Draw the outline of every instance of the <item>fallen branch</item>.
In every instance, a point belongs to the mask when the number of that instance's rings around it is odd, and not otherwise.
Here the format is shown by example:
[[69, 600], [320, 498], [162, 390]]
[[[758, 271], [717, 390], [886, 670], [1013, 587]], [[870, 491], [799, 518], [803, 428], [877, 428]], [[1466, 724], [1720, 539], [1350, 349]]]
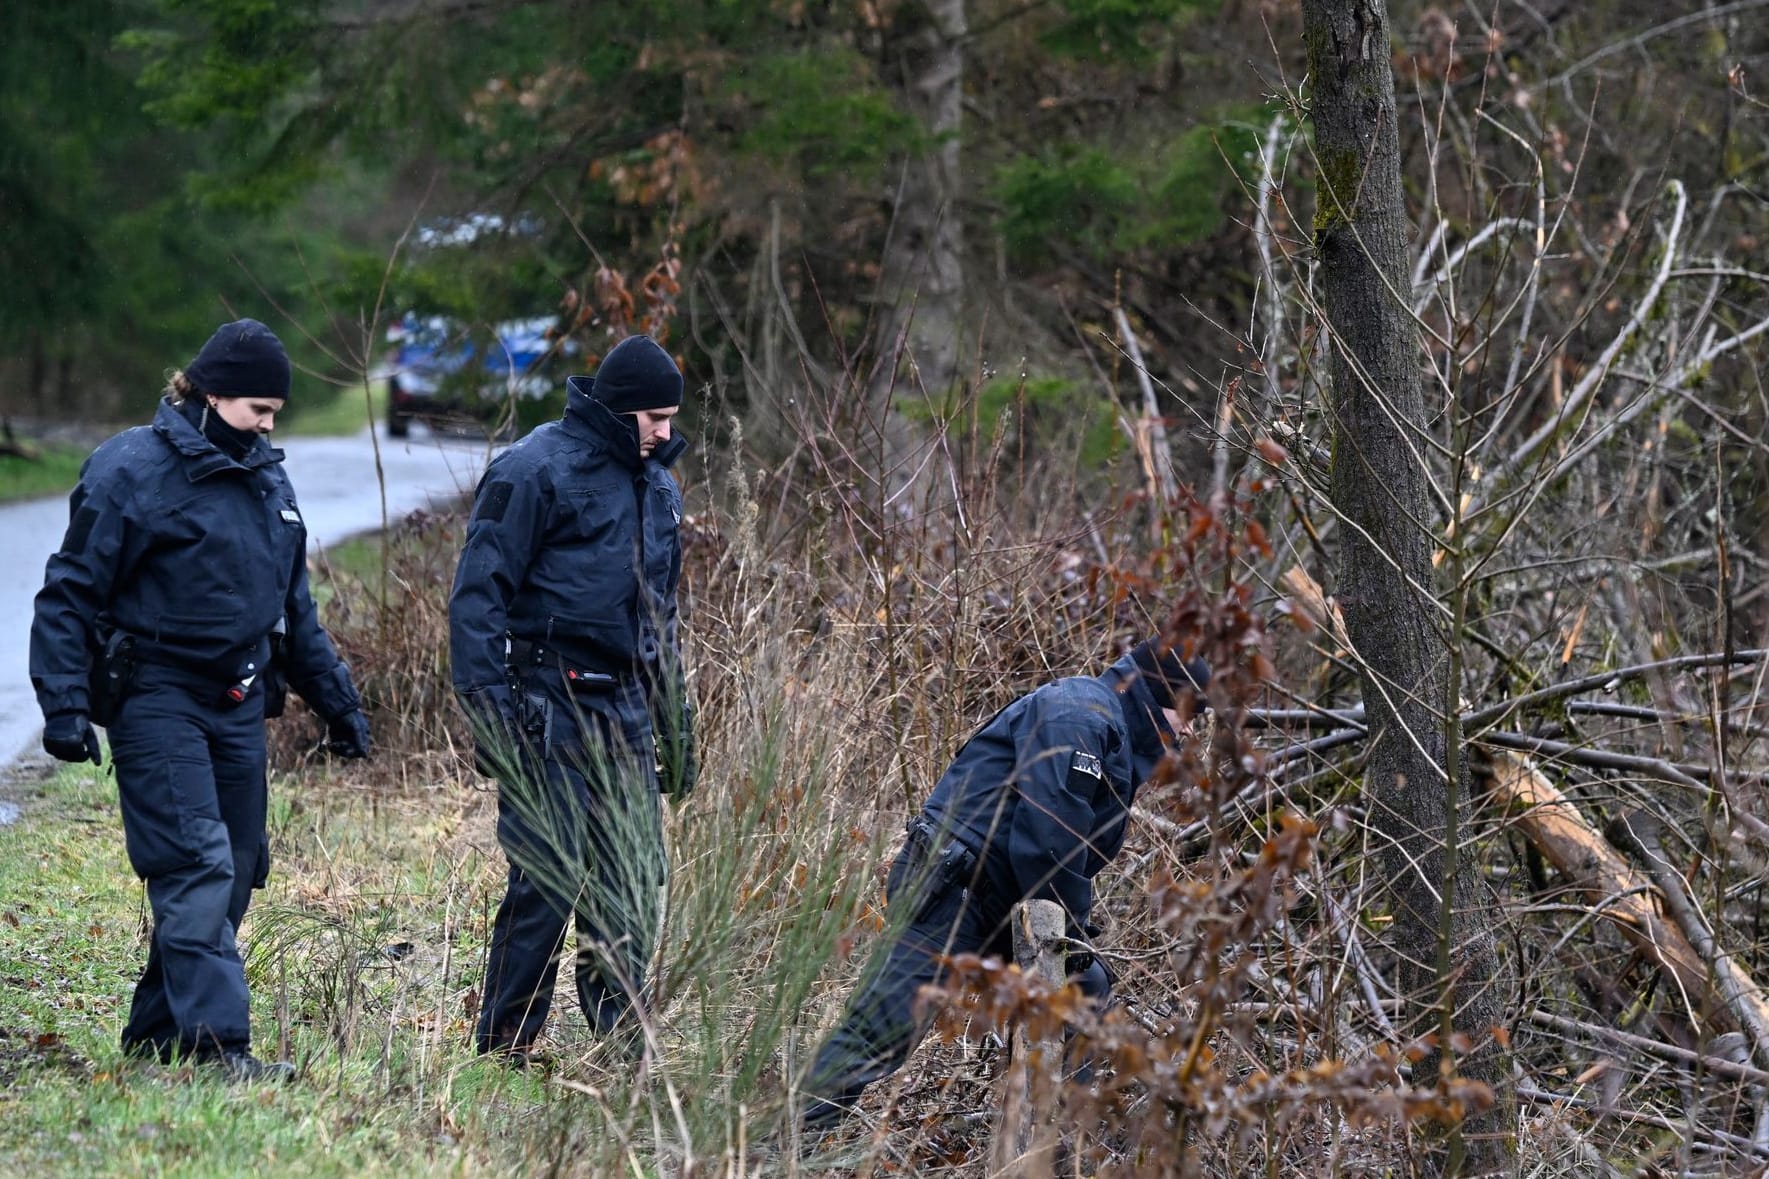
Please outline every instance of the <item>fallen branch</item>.
[[1527, 1084], [1518, 1084], [1514, 1089], [1519, 1099], [1547, 1105], [1558, 1105], [1591, 1110], [1627, 1123], [1640, 1123], [1668, 1130], [1678, 1135], [1691, 1135], [1756, 1157], [1769, 1158], [1769, 1149], [1759, 1145], [1746, 1138], [1714, 1129], [1682, 1119], [1675, 1120], [1634, 1110], [1624, 1110], [1596, 1100], [1542, 1090]]
[[1609, 826], [1610, 838], [1641, 860], [1662, 895], [1667, 910], [1696, 953], [1703, 959], [1722, 1003], [1751, 1043], [1753, 1055], [1760, 1065], [1769, 1065], [1769, 1000], [1743, 967], [1722, 949], [1686, 891], [1682, 877], [1671, 864], [1661, 844], [1654, 820], [1638, 812], [1618, 817]]
[[1760, 1085], [1769, 1084], [1769, 1071], [1706, 1054], [1611, 1027], [1575, 1020], [1537, 1009], [1531, 1012], [1528, 1019], [1536, 1025], [1571, 1034], [1586, 1036], [1597, 1042], [1639, 1050], [1663, 1060], [1688, 1066], [1694, 1071], [1736, 1082]]
[[1143, 460], [1154, 493], [1162, 504], [1172, 503], [1178, 487], [1164, 425], [1153, 385], [1144, 362], [1139, 343], [1123, 307], [1114, 308], [1116, 321], [1126, 353], [1137, 376], [1143, 395], [1144, 411], [1134, 441]]
[[1507, 715], [1559, 699], [1597, 689], [1606, 689], [1651, 674], [1706, 667], [1754, 664], [1762, 661], [1767, 653], [1762, 649], [1749, 649], [1729, 653], [1713, 652], [1683, 656], [1620, 668], [1552, 685], [1475, 711], [1464, 718], [1464, 726], [1476, 728], [1494, 723]]
[[[1484, 743], [1594, 768], [1621, 770], [1657, 776], [1695, 790], [1706, 791], [1709, 784], [1700, 776], [1708, 772], [1707, 768], [1643, 755], [1627, 754], [1518, 733], [1489, 730], [1480, 739]], [[1761, 781], [1769, 776], [1769, 771], [1751, 768], [1730, 770], [1730, 777], [1747, 781]]]
[[[1520, 734], [1489, 731], [1480, 738], [1483, 744], [1528, 752], [1593, 768], [1621, 770], [1655, 776], [1703, 794], [1711, 787], [1696, 775], [1702, 767], [1685, 767], [1657, 758], [1601, 750]], [[1762, 842], [1769, 842], [1769, 824], [1744, 810], [1729, 807], [1728, 812], [1745, 832]], [[1733, 776], [1760, 782], [1764, 776], [1761, 770], [1734, 771]]]
[[1677, 927], [1666, 920], [1652, 897], [1649, 881], [1614, 851], [1568, 799], [1525, 758], [1503, 749], [1490, 751], [1493, 801], [1572, 884], [1597, 904], [1597, 913], [1655, 961], [1681, 992], [1690, 1018], [1696, 1018], [1709, 991], [1707, 966]]

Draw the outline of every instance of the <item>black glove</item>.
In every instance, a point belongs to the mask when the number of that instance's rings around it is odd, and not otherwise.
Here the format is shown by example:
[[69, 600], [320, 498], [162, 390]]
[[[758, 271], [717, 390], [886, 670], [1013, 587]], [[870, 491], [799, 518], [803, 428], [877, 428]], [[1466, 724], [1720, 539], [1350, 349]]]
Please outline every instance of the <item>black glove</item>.
[[97, 736], [85, 713], [75, 711], [59, 712], [47, 717], [42, 742], [44, 750], [59, 760], [74, 763], [90, 761], [96, 765], [102, 765], [101, 747]]
[[1098, 960], [1091, 946], [1104, 933], [1103, 926], [1089, 920], [1085, 921], [1078, 931], [1072, 919], [1065, 933], [1071, 946], [1067, 954], [1066, 968], [1069, 975], [1076, 976], [1086, 973]]
[[369, 725], [361, 709], [353, 709], [348, 712], [333, 718], [328, 723], [328, 739], [324, 748], [331, 754], [349, 759], [363, 759], [369, 757], [371, 744]]
[[678, 680], [674, 688], [655, 691], [650, 703], [660, 790], [679, 802], [695, 789], [698, 768], [694, 735], [696, 711], [685, 684]]
[[658, 744], [661, 791], [679, 800], [691, 793], [696, 784], [698, 767], [694, 740], [691, 731], [684, 730], [679, 733], [659, 738]]

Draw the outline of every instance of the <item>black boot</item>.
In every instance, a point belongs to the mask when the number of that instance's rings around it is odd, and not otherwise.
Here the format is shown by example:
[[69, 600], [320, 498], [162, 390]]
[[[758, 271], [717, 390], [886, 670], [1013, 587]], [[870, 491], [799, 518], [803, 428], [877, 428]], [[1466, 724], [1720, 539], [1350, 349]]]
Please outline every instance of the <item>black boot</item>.
[[288, 1083], [296, 1078], [296, 1067], [289, 1061], [261, 1061], [248, 1051], [222, 1052], [213, 1061], [229, 1081], [237, 1084]]

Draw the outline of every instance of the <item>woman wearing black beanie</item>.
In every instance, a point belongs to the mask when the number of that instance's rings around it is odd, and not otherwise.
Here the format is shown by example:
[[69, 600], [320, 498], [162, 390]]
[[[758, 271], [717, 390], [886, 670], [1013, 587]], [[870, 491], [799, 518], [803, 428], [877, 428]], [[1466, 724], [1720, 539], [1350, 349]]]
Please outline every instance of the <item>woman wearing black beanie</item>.
[[356, 689], [317, 616], [306, 577], [306, 531], [278, 451], [265, 438], [289, 398], [290, 364], [280, 340], [256, 319], [222, 324], [185, 369], [173, 373], [152, 425], [132, 428], [101, 445], [89, 458], [70, 500], [70, 525], [35, 602], [30, 651], [30, 675], [45, 717], [44, 749], [61, 760], [101, 762], [96, 723], [109, 734], [130, 864], [144, 880], [154, 922], [150, 951], [122, 1035], [124, 1049], [168, 1061], [176, 1057], [212, 1062], [231, 1080], [287, 1080], [294, 1066], [251, 1055], [247, 985], [235, 938], [253, 889], [264, 884], [268, 871], [265, 717], [280, 714], [284, 678], [329, 724], [330, 750], [345, 757], [367, 757], [370, 738]]

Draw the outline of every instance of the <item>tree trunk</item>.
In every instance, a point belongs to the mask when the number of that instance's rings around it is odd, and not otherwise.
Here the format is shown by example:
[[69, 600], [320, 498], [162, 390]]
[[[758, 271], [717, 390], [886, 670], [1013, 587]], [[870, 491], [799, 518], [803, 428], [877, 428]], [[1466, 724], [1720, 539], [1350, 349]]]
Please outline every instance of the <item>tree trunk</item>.
[[907, 159], [897, 173], [889, 231], [883, 255], [874, 335], [875, 363], [869, 383], [870, 400], [882, 428], [886, 491], [897, 495], [917, 477], [919, 430], [896, 406], [904, 399], [944, 396], [958, 380], [963, 288], [962, 229], [958, 213], [963, 77], [962, 42], [967, 30], [964, 0], [928, 0], [900, 11], [884, 47], [884, 70], [888, 81], [920, 123], [926, 148]]
[[[1304, 0], [1303, 13], [1318, 161], [1316, 231], [1333, 391], [1332, 500], [1349, 525], [1340, 530], [1338, 601], [1360, 669], [1370, 736], [1367, 784], [1372, 822], [1381, 835], [1409, 1033], [1437, 1032], [1436, 1003], [1453, 1012], [1454, 1027], [1480, 1046], [1457, 1062], [1460, 1074], [1492, 1085], [1499, 1100], [1491, 1112], [1463, 1124], [1464, 1144], [1453, 1137], [1445, 1169], [1466, 1174], [1500, 1170], [1513, 1150], [1514, 1121], [1503, 1056], [1491, 1034], [1511, 989], [1504, 979], [1491, 920], [1495, 912], [1474, 872], [1458, 868], [1457, 799], [1466, 798], [1466, 761], [1448, 733], [1454, 714], [1449, 660], [1458, 636], [1447, 633], [1432, 582], [1433, 510], [1423, 465], [1433, 448], [1425, 428], [1417, 327], [1403, 299], [1409, 288], [1407, 248], [1410, 230], [1402, 191], [1388, 20], [1384, 0]], [[1433, 1055], [1414, 1068], [1417, 1082], [1430, 1085], [1441, 1062]]]

